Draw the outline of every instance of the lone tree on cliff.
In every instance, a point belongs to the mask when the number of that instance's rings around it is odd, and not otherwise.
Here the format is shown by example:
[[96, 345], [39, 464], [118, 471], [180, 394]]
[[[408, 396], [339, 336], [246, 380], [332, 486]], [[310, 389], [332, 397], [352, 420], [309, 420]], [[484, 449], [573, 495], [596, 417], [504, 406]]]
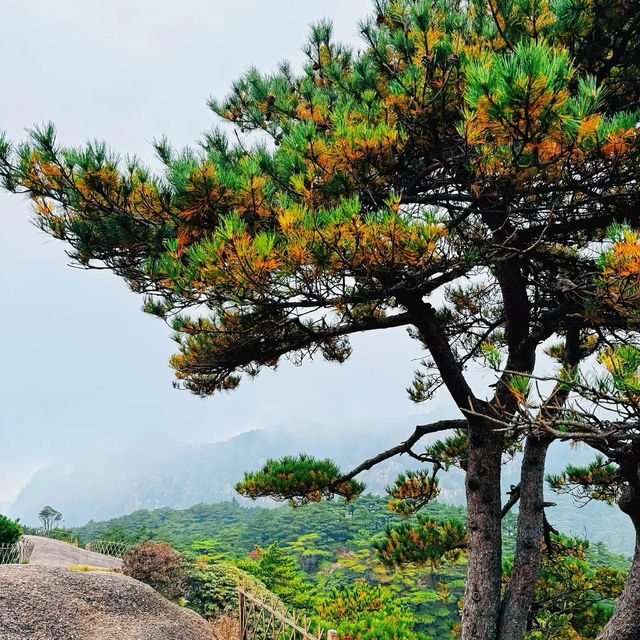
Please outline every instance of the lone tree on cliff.
[[[212, 110], [239, 128], [237, 144], [217, 130], [203, 137], [199, 150], [174, 152], [165, 140], [156, 145], [166, 173], [157, 179], [135, 161], [124, 162], [98, 143], [74, 150], [58, 146], [52, 126], [34, 129], [28, 142], [14, 149], [6, 140], [0, 145], [1, 169], [7, 187], [32, 197], [42, 229], [67, 242], [78, 265], [109, 267], [146, 298], [145, 310], [171, 321], [180, 350], [171, 360], [179, 385], [203, 396], [236, 387], [243, 375], [253, 376], [286, 356], [296, 362], [316, 353], [340, 363], [350, 355], [349, 335], [404, 325], [429, 355], [409, 391], [415, 401], [425, 401], [443, 384], [461, 413], [460, 419], [419, 426], [405, 441], [348, 472], [309, 457], [271, 461], [261, 471], [248, 474], [238, 490], [250, 496], [269, 495], [302, 503], [339, 494], [351, 499], [362, 491], [357, 472], [403, 452], [425, 461], [425, 472], [400, 477], [392, 490], [392, 507], [410, 514], [437, 494], [437, 474], [452, 463], [466, 470], [467, 533], [458, 522], [434, 523], [427, 519], [389, 534], [379, 553], [389, 562], [430, 561], [467, 552], [468, 568], [461, 631], [463, 640], [517, 640], [525, 635], [545, 534], [543, 491], [545, 454], [553, 438], [581, 437], [578, 420], [556, 425], [557, 414], [569, 401], [580, 365], [614, 341], [637, 339], [636, 327], [604, 296], [602, 255], [612, 246], [609, 230], [614, 222], [639, 226], [639, 88], [640, 5], [630, 1], [399, 0], [374, 3], [374, 15], [361, 26], [365, 47], [359, 54], [333, 41], [329, 23], [315, 25], [306, 48], [307, 64], [299, 75], [284, 64], [271, 76], [251, 69]], [[502, 594], [501, 518], [519, 500], [516, 552], [507, 588]], [[543, 347], [558, 361], [555, 386], [533, 403], [530, 396], [538, 358]], [[501, 460], [523, 444], [522, 480], [503, 506], [500, 487]], [[471, 390], [464, 369], [473, 361], [497, 372], [492, 393], [483, 398]], [[619, 640], [638, 637], [638, 601], [622, 598], [615, 615], [630, 620]], [[447, 431], [443, 440], [423, 451], [413, 450], [423, 435]], [[256, 130], [270, 141], [250, 145], [249, 133]]]

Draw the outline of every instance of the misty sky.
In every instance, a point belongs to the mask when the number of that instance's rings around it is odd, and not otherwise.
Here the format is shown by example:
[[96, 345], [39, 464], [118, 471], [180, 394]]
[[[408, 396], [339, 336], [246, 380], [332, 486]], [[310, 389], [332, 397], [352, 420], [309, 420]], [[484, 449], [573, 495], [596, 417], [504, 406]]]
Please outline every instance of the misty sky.
[[[165, 324], [140, 311], [141, 300], [111, 274], [69, 268], [63, 244], [47, 237], [30, 223], [30, 204], [22, 198], [0, 194], [0, 289], [3, 311], [0, 321], [3, 356], [0, 384], [0, 501], [11, 499], [36, 468], [51, 464], [72, 465], [86, 456], [139, 443], [157, 436], [196, 442], [221, 440], [242, 430], [306, 417], [326, 421], [410, 414], [421, 409], [410, 403], [404, 390], [422, 353], [402, 329], [355, 337], [353, 358], [341, 367], [318, 359], [299, 368], [284, 364], [276, 373], [267, 372], [229, 394], [203, 400], [171, 387], [172, 373], [166, 362], [174, 347]], [[0, 0], [0, 46], [2, 57], [0, 125], [14, 141], [23, 137], [25, 127], [50, 120], [56, 124], [60, 141], [76, 145], [90, 138], [101, 138], [122, 153], [134, 153], [152, 164], [151, 140], [164, 134], [179, 147], [191, 143], [214, 124], [214, 115], [206, 106], [207, 97], [224, 95], [233, 80], [251, 65], [268, 71], [284, 58], [300, 63], [309, 23], [325, 16], [332, 17], [338, 39], [357, 43], [357, 22], [371, 10], [369, 0], [325, 0], [321, 3], [279, 0], [235, 3], [214, 1], [116, 0], [108, 2]]]

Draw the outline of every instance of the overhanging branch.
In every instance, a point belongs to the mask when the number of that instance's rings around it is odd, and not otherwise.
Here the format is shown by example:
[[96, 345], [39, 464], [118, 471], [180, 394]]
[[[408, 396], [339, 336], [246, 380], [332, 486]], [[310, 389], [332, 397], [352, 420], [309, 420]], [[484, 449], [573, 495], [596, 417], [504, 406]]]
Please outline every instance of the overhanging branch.
[[437, 421], [426, 425], [420, 425], [416, 426], [414, 431], [408, 439], [398, 445], [380, 453], [373, 457], [366, 460], [349, 472], [341, 476], [335, 480], [334, 484], [338, 484], [346, 482], [354, 478], [362, 472], [368, 470], [382, 462], [397, 455], [410, 452], [413, 447], [423, 436], [444, 431], [468, 428], [468, 423], [466, 419], [450, 419]]

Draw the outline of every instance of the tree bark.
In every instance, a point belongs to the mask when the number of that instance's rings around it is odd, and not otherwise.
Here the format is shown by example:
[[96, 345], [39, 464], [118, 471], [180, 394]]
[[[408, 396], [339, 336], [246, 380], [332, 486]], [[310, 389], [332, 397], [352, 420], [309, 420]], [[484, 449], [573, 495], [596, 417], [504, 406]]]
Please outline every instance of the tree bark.
[[529, 614], [535, 593], [535, 585], [538, 578], [542, 555], [542, 544], [544, 533], [544, 478], [546, 455], [552, 439], [543, 437], [527, 436], [521, 469], [520, 500], [517, 528], [518, 532], [513, 565], [510, 579], [503, 597], [498, 638], [500, 640], [521, 640], [525, 632]]
[[503, 437], [502, 433], [476, 427], [469, 430], [466, 481], [468, 545], [468, 558], [467, 575], [462, 616], [462, 640], [495, 640], [497, 636], [500, 602], [502, 565], [501, 548], [501, 488], [500, 484]]
[[[632, 469], [626, 469], [629, 484], [618, 503], [619, 508], [630, 517], [634, 525], [636, 535], [635, 550], [631, 568], [626, 581], [624, 589], [615, 607], [612, 617], [597, 638], [597, 640], [638, 640], [640, 636], [640, 482], [638, 475], [637, 465], [633, 465]], [[621, 468], [624, 474], [626, 465], [622, 464]]]
[[[467, 505], [467, 575], [462, 615], [461, 640], [496, 640], [500, 610], [502, 570], [501, 511], [501, 467], [504, 436], [502, 432], [492, 430], [494, 423], [480, 416], [490, 414], [490, 405], [477, 399], [469, 386], [431, 305], [423, 302], [421, 297], [399, 296], [398, 300], [412, 316], [450, 394], [463, 413], [472, 410], [476, 416], [469, 416], [465, 485]], [[508, 364], [524, 371], [532, 369], [536, 351], [523, 341], [528, 333], [528, 316], [523, 320], [519, 314], [515, 319], [516, 329], [508, 322], [510, 351], [522, 356], [526, 367], [520, 367], [520, 358], [510, 357]], [[524, 289], [524, 302], [520, 290], [510, 298], [511, 306], [528, 315], [529, 303], [526, 299], [526, 284], [518, 269], [515, 273]], [[498, 404], [513, 404], [513, 399], [502, 379], [497, 394], [507, 397], [506, 403], [499, 397], [495, 398]]]
[[597, 640], [638, 640], [640, 636], [640, 532], [636, 531], [635, 553], [630, 571], [622, 594], [617, 603], [612, 617], [597, 638]]
[[[515, 554], [511, 575], [502, 602], [498, 640], [521, 640], [526, 630], [528, 619], [535, 595], [535, 587], [539, 574], [542, 557], [542, 543], [544, 535], [544, 485], [546, 456], [553, 438], [546, 435], [533, 432], [526, 438], [525, 447], [521, 468], [520, 497]], [[568, 388], [562, 384], [557, 384], [539, 412], [538, 420], [551, 419], [555, 418], [559, 409], [565, 404], [569, 394]], [[569, 329], [566, 336], [564, 366], [568, 368], [576, 365], [580, 358], [580, 333], [578, 329]]]

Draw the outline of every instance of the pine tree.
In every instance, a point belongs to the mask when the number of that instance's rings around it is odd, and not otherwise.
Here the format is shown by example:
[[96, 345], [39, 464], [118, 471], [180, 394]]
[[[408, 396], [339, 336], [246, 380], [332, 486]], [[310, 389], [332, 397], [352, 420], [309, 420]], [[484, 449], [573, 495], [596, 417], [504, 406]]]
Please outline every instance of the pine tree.
[[42, 524], [42, 530], [44, 535], [49, 536], [51, 532], [59, 527], [63, 520], [63, 517], [61, 513], [49, 505], [47, 505], [37, 514]]
[[[415, 401], [428, 401], [439, 386], [445, 386], [462, 417], [417, 427], [405, 441], [348, 472], [310, 457], [269, 462], [260, 472], [248, 474], [239, 489], [249, 496], [270, 495], [303, 503], [337, 495], [353, 498], [363, 491], [356, 474], [394, 455], [410, 454], [428, 464], [426, 475], [396, 484], [395, 507], [414, 510], [436, 492], [436, 474], [453, 463], [466, 471], [468, 571], [461, 632], [463, 640], [511, 640], [523, 638], [540, 567], [545, 525], [543, 492], [545, 452], [553, 439], [581, 437], [575, 423], [556, 430], [558, 414], [569, 401], [577, 368], [623, 332], [627, 341], [637, 335], [633, 321], [602, 296], [603, 280], [618, 280], [620, 272], [604, 273], [598, 256], [610, 241], [606, 231], [615, 221], [639, 228], [639, 85], [640, 5], [626, 0], [431, 0], [379, 0], [372, 17], [361, 26], [365, 49], [357, 53], [333, 40], [329, 23], [315, 25], [305, 50], [308, 61], [300, 74], [284, 64], [270, 76], [251, 69], [212, 110], [238, 128], [237, 144], [218, 130], [205, 136], [198, 150], [174, 151], [164, 139], [155, 145], [166, 172], [156, 178], [135, 160], [122, 161], [101, 142], [70, 150], [57, 143], [53, 126], [36, 127], [25, 144], [0, 143], [0, 169], [7, 187], [31, 196], [41, 228], [68, 243], [73, 259], [83, 267], [107, 266], [145, 297], [145, 310], [171, 321], [180, 352], [171, 359], [178, 385], [202, 396], [235, 388], [243, 376], [254, 376], [286, 357], [296, 362], [317, 353], [339, 363], [350, 357], [350, 334], [403, 326], [429, 353], [408, 392]], [[506, 592], [502, 594], [501, 519], [519, 501], [516, 553]], [[559, 342], [548, 351], [559, 363], [554, 388], [534, 406], [538, 355], [553, 338]], [[521, 481], [503, 506], [500, 483], [501, 461], [524, 446]], [[464, 370], [473, 361], [495, 372], [494, 392], [485, 398], [472, 390]], [[423, 435], [448, 432], [435, 448], [413, 451]], [[628, 598], [621, 607], [632, 611], [639, 605]], [[637, 638], [633, 627], [617, 639]]]
[[345, 640], [377, 640], [381, 638], [392, 638], [396, 640], [427, 640], [428, 636], [422, 633], [413, 631], [416, 622], [415, 617], [407, 607], [397, 602], [389, 588], [378, 585], [370, 586], [363, 580], [356, 580], [350, 588], [335, 589], [327, 596], [319, 601], [316, 606], [317, 613], [322, 621], [336, 629], [339, 637]]
[[303, 574], [295, 558], [283, 552], [277, 542], [273, 542], [265, 549], [258, 547], [250, 555], [250, 559], [239, 562], [237, 566], [254, 575], [271, 591], [277, 595], [286, 603], [295, 606], [299, 609], [309, 607], [309, 600], [308, 593], [311, 589], [311, 585], [305, 582]]

